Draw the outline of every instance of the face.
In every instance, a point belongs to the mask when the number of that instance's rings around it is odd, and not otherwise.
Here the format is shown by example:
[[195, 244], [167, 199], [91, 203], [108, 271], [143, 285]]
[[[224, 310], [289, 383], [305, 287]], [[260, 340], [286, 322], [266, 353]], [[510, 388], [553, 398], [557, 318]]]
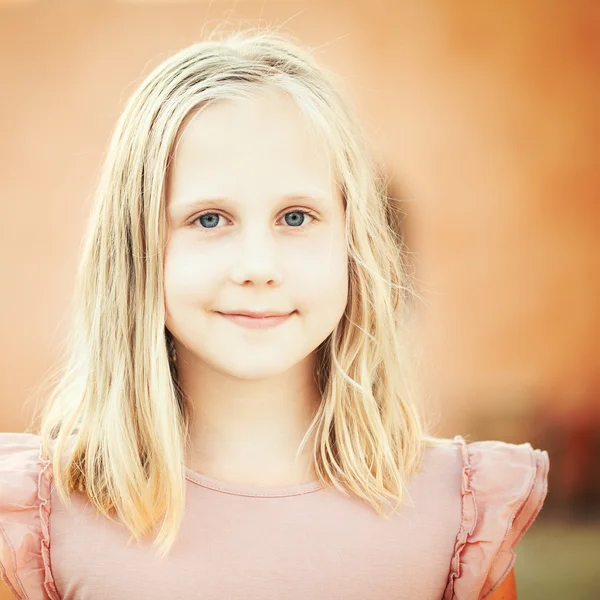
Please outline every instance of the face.
[[[167, 187], [168, 238], [164, 267], [167, 327], [175, 338], [178, 355], [188, 364], [213, 370], [238, 378], [261, 379], [276, 375], [314, 356], [314, 350], [332, 332], [342, 317], [348, 298], [348, 263], [343, 202], [333, 175], [332, 161], [293, 101], [279, 90], [258, 91], [251, 99], [222, 100], [194, 114], [186, 123], [175, 150]], [[267, 321], [242, 321], [223, 314], [240, 312], [286, 313], [290, 315], [277, 325], [257, 327]]]

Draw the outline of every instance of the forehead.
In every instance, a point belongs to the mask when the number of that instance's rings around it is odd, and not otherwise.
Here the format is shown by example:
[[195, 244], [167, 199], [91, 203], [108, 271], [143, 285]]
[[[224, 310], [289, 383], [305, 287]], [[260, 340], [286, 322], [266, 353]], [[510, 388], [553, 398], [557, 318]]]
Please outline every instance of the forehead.
[[256, 189], [266, 192], [271, 187], [273, 193], [282, 195], [298, 191], [298, 187], [318, 188], [321, 192], [333, 193], [335, 183], [332, 155], [323, 137], [293, 99], [285, 92], [276, 88], [259, 89], [249, 97], [219, 100], [205, 106], [189, 115], [184, 122], [174, 148], [169, 179], [169, 199], [177, 198], [191, 187], [196, 188], [196, 194], [235, 196]]

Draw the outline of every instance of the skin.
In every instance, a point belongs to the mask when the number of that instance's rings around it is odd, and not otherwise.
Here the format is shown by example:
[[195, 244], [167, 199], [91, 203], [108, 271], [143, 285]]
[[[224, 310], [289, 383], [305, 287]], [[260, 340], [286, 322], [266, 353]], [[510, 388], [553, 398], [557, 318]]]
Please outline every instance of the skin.
[[517, 600], [517, 595], [515, 574], [513, 567], [510, 571], [499, 587], [486, 598], [486, 600]]
[[[169, 233], [164, 264], [165, 278], [166, 326], [175, 337], [181, 386], [193, 405], [188, 467], [223, 481], [261, 485], [300, 483], [315, 480], [309, 446], [297, 463], [294, 456], [321, 398], [314, 379], [315, 349], [328, 337], [343, 316], [348, 296], [347, 258], [343, 202], [331, 170], [332, 162], [319, 141], [310, 132], [305, 118], [290, 98], [277, 89], [259, 90], [251, 99], [222, 100], [188, 118], [175, 150], [173, 165], [168, 177], [167, 202]], [[285, 323], [272, 329], [250, 330], [233, 323], [214, 311], [253, 310], [296, 311]], [[303, 216], [298, 210], [311, 212]]]
[[9, 589], [5, 582], [0, 577], [0, 600], [14, 600], [15, 597]]

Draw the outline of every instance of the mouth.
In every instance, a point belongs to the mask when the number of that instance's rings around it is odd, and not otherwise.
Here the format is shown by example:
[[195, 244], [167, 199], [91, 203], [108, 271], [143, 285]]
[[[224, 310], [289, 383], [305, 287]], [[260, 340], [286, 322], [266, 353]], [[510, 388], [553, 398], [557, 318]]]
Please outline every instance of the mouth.
[[249, 329], [263, 329], [272, 328], [282, 324], [288, 320], [297, 311], [293, 311], [289, 313], [281, 314], [272, 313], [268, 314], [252, 313], [224, 313], [217, 311], [217, 314], [236, 324]]

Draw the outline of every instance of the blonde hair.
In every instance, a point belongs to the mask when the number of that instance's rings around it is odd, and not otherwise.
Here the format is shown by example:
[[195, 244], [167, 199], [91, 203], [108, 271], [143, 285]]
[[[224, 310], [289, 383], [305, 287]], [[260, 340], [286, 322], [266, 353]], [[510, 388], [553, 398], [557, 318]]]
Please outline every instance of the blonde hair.
[[68, 342], [68, 359], [51, 393], [39, 428], [45, 454], [51, 456], [56, 489], [65, 503], [71, 490], [84, 492], [99, 512], [110, 519], [115, 512], [137, 541], [161, 524], [154, 541], [164, 556], [174, 542], [181, 523], [185, 497], [185, 452], [190, 408], [179, 388], [171, 334], [166, 328], [162, 270], [166, 236], [165, 183], [176, 140], [187, 115], [220, 99], [248, 96], [260, 86], [277, 86], [293, 98], [331, 151], [346, 209], [349, 262], [349, 297], [345, 314], [332, 334], [318, 347], [318, 369], [315, 375], [323, 400], [299, 451], [314, 431], [314, 464], [319, 481], [365, 500], [382, 516], [385, 501], [401, 502], [408, 477], [419, 468], [427, 438], [417, 409], [413, 357], [408, 351], [407, 296], [410, 292], [402, 245], [394, 226], [394, 208], [385, 191], [387, 183], [373, 164], [356, 122], [336, 90], [332, 77], [314, 61], [312, 54], [281, 35], [272, 33], [235, 34], [221, 40], [199, 42], [167, 59], [150, 74], [132, 96], [116, 126], [104, 164], [79, 267], [75, 297], [76, 321]]

